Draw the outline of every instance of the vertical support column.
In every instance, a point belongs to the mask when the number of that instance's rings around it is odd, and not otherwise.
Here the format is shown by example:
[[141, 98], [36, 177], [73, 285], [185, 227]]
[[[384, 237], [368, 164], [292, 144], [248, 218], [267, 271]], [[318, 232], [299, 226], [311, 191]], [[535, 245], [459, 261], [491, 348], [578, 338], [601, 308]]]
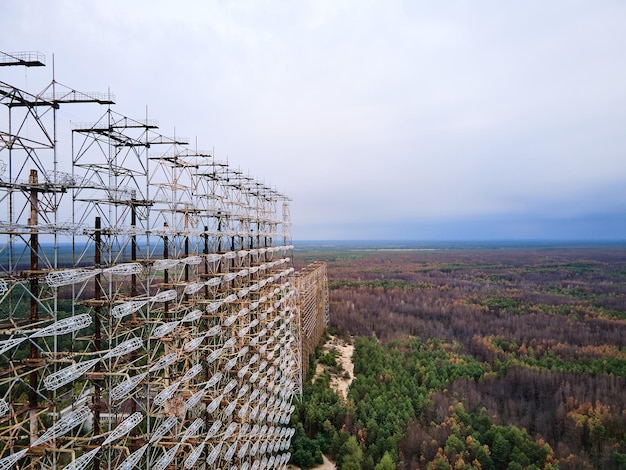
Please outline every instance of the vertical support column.
[[[189, 250], [189, 216], [187, 211], [185, 211], [184, 216], [184, 238], [185, 236], [184, 243], [184, 253], [185, 257], [188, 257], [190, 253]], [[185, 263], [184, 270], [184, 282], [189, 282], [189, 265]]]
[[285, 200], [282, 205], [282, 223], [283, 241], [283, 245], [288, 245], [291, 243], [290, 236], [290, 232], [289, 228], [291, 223], [290, 207], [287, 201]]
[[[30, 301], [29, 320], [31, 325], [38, 321], [38, 310], [39, 282], [37, 272], [39, 268], [38, 214], [39, 210], [38, 190], [36, 186], [38, 183], [38, 175], [37, 170], [30, 170], [29, 178], [30, 192], [30, 216], [28, 223], [31, 228], [30, 233]], [[37, 343], [38, 339], [32, 339], [30, 346], [30, 360], [32, 369], [29, 375], [29, 390], [28, 394], [29, 408], [29, 416], [30, 438], [32, 444], [37, 438], [37, 433], [36, 410], [38, 406], [37, 387], [37, 364], [39, 355]]]
[[[101, 317], [103, 292], [101, 274], [95, 275], [94, 298], [95, 302], [94, 315], [94, 348], [96, 352], [101, 351], [102, 332]], [[101, 397], [101, 388], [99, 382], [99, 373], [101, 370], [101, 365], [99, 361], [95, 366], [94, 370], [96, 374], [94, 374], [94, 396], [93, 401], [94, 423], [94, 435], [101, 434], [100, 423]], [[101, 221], [100, 217], [95, 217], [95, 228], [94, 239], [95, 243], [94, 256], [94, 264], [96, 269], [101, 268], [101, 252], [102, 248], [101, 229]], [[99, 459], [96, 457], [94, 464], [94, 470], [99, 469]]]
[[218, 211], [217, 215], [218, 219], [217, 229], [218, 235], [218, 241], [217, 250], [220, 254], [222, 251], [222, 220], [220, 212]]
[[[137, 238], [136, 234], [137, 216], [136, 200], [133, 195], [131, 199], [131, 230], [133, 230], [131, 237], [131, 261], [134, 262], [137, 260]], [[132, 298], [136, 297], [137, 293], [137, 275], [132, 273], [131, 278], [131, 290], [130, 294]]]
[[[163, 237], [163, 259], [169, 259], [169, 238], [166, 234]], [[169, 269], [164, 269], [163, 282], [166, 289], [169, 282]], [[164, 318], [167, 319], [169, 318], [169, 300], [164, 303]], [[167, 232], [169, 226], [167, 222], [164, 222], [164, 228]]]
[[[131, 237], [131, 262], [137, 262], [137, 238], [136, 233], [137, 215], [136, 211], [137, 211], [135, 195], [133, 191], [133, 195], [131, 198], [131, 230], [133, 230]], [[131, 298], [135, 298], [137, 295], [137, 275], [133, 273], [131, 276], [131, 285], [130, 292]], [[137, 409], [137, 404], [135, 400], [131, 400], [131, 413], [134, 413]], [[137, 313], [133, 311], [131, 319], [132, 325], [136, 324], [137, 318]], [[130, 356], [134, 359], [137, 355], [137, 351], [133, 351]]]
[[[203, 253], [205, 256], [203, 257], [204, 267], [204, 275], [208, 278], [209, 269], [208, 266], [208, 259], [207, 255], [209, 254], [209, 243], [208, 226], [204, 226], [204, 232], [202, 235], [203, 241], [204, 239]], [[205, 284], [204, 291], [205, 295], [205, 299], [208, 299], [209, 295], [209, 286]]]

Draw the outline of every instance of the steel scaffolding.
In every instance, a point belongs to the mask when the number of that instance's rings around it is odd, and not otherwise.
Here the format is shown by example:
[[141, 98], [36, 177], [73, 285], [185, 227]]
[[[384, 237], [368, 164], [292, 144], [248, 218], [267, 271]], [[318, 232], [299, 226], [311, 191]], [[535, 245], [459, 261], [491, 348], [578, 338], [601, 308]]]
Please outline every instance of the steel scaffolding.
[[[162, 136], [155, 120], [129, 118], [111, 110], [114, 99], [110, 94], [82, 93], [53, 81], [43, 92], [32, 94], [0, 81], [0, 102], [7, 110], [6, 120], [0, 122], [0, 353], [0, 469], [97, 469], [234, 468], [241, 469], [285, 468], [290, 457], [292, 399], [302, 389], [301, 363], [312, 337], [327, 320], [327, 290], [322, 323], [310, 309], [308, 290], [299, 296], [292, 263], [289, 198], [204, 151], [190, 149], [186, 138]], [[71, 171], [60, 171], [56, 110], [62, 105], [78, 103], [99, 104], [98, 118], [88, 123], [73, 123], [70, 137]], [[45, 60], [40, 53], [0, 53], [0, 65], [41, 66]], [[319, 280], [322, 264], [309, 273]]]
[[298, 356], [301, 360], [300, 373], [304, 377], [309, 365], [309, 358], [322, 337], [329, 321], [329, 296], [326, 263], [320, 262], [314, 262], [297, 272], [294, 279], [295, 290], [297, 294], [296, 307], [297, 313], [295, 318], [300, 324], [297, 330], [301, 335], [297, 342], [300, 346], [301, 350]]

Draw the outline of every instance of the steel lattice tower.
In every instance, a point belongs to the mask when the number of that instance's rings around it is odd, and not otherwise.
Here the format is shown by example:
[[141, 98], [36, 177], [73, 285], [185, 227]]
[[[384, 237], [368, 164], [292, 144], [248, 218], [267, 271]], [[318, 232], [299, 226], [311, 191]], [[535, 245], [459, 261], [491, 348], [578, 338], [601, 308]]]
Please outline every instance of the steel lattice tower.
[[297, 294], [296, 307], [297, 311], [296, 320], [299, 324], [299, 328], [295, 329], [296, 334], [300, 334], [297, 343], [302, 348], [298, 356], [301, 360], [301, 375], [305, 376], [309, 363], [309, 358], [322, 337], [329, 321], [329, 296], [326, 263], [320, 262], [313, 262], [296, 273], [294, 283]]
[[[292, 399], [301, 389], [302, 338], [293, 269], [288, 197], [206, 153], [189, 148], [186, 138], [162, 136], [154, 119], [131, 119], [112, 110], [115, 98], [111, 94], [81, 93], [53, 81], [43, 92], [32, 94], [0, 81], [0, 102], [8, 112], [0, 123], [0, 352], [0, 469], [46, 469], [285, 468], [290, 456]], [[95, 121], [71, 124], [71, 171], [59, 172], [56, 109], [71, 103], [99, 109]], [[0, 65], [43, 66], [44, 58], [38, 53], [0, 54]]]

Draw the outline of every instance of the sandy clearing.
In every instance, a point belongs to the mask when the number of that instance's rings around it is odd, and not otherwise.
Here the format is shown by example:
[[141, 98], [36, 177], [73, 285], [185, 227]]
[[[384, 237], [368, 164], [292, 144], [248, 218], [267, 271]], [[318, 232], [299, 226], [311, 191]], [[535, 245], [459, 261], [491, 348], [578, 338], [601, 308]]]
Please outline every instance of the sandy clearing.
[[[354, 367], [352, 361], [352, 357], [354, 349], [353, 345], [335, 337], [331, 336], [328, 342], [326, 342], [322, 348], [324, 354], [328, 353], [333, 347], [338, 351], [337, 362], [341, 364], [342, 368], [339, 374], [331, 373], [330, 387], [344, 400], [346, 400], [349, 387], [354, 375]], [[324, 461], [322, 464], [312, 468], [312, 470], [336, 470], [336, 465], [324, 455], [323, 457]], [[316, 367], [316, 376], [323, 374], [325, 366], [318, 363]], [[350, 377], [343, 377], [347, 371]], [[291, 465], [289, 467], [295, 469], [299, 468]]]
[[337, 466], [324, 455], [323, 456], [324, 461], [321, 465], [314, 467], [314, 469], [319, 470], [335, 470]]
[[[354, 367], [352, 361], [352, 355], [354, 350], [354, 346], [341, 340], [332, 339], [330, 348], [334, 347], [339, 353], [337, 360], [342, 367], [344, 372], [337, 375], [332, 374], [330, 385], [344, 400], [346, 400], [349, 387], [353, 378], [354, 372]], [[349, 373], [349, 377], [344, 377], [345, 372]]]
[[[336, 470], [336, 466], [332, 461], [328, 459], [326, 455], [323, 455], [323, 463], [317, 466], [312, 468], [311, 470]], [[301, 470], [300, 467], [299, 467], [292, 465], [288, 465], [288, 469], [291, 470]]]
[[[331, 372], [330, 377], [330, 387], [337, 392], [338, 395], [345, 400], [347, 399], [347, 393], [354, 374], [354, 367], [352, 361], [352, 356], [354, 349], [354, 345], [343, 340], [331, 336], [322, 348], [324, 355], [334, 348], [338, 351], [337, 361], [342, 368], [339, 374]], [[321, 375], [326, 367], [318, 363], [316, 367], [316, 376]], [[345, 376], [347, 372], [348, 376]]]

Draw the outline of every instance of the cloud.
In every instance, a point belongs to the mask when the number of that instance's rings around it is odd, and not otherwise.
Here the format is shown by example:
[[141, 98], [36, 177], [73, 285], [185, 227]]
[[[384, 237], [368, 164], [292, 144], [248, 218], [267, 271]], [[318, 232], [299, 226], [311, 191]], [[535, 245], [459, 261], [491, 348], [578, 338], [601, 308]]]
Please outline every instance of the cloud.
[[82, 3], [8, 0], [0, 26], [0, 42], [14, 50], [33, 49], [56, 54], [57, 75], [80, 89], [111, 89], [118, 95], [118, 111], [133, 117], [147, 113], [159, 120], [164, 134], [197, 136], [200, 148], [207, 148], [291, 196], [294, 230], [306, 237], [306, 227], [339, 226], [346, 237], [363, 221], [398, 226], [416, 220], [486, 220], [493, 216], [583, 217], [624, 209], [626, 94], [626, 63], [621, 59], [626, 45], [626, 6], [620, 1], [581, 2], [571, 1], [507, 3], [489, 1], [471, 5], [463, 2], [427, 3], [400, 1], [307, 1], [303, 2], [243, 1], [125, 2], [120, 1]]

